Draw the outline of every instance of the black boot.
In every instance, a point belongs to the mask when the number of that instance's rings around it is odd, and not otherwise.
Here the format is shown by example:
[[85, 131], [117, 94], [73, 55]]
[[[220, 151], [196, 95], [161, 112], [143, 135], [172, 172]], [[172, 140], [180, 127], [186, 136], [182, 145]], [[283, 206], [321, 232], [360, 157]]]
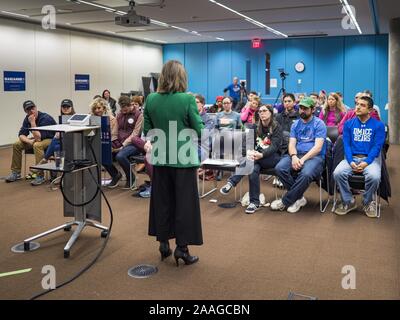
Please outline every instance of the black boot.
[[193, 264], [197, 262], [199, 259], [199, 257], [195, 256], [191, 256], [187, 247], [188, 246], [177, 246], [175, 250], [174, 255], [176, 262], [178, 268], [179, 264], [179, 259], [182, 259], [185, 263], [187, 265]]
[[172, 254], [172, 250], [170, 249], [169, 242], [167, 241], [160, 241], [159, 252], [160, 250], [161, 257], [161, 261], [168, 257]]

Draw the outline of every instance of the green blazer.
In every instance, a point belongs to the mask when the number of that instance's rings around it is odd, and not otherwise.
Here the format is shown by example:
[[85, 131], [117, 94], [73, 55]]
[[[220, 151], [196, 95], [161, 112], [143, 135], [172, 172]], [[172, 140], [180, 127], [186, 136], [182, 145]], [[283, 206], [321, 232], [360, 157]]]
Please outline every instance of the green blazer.
[[[152, 147], [151, 163], [156, 166], [166, 166], [180, 168], [198, 167], [200, 165], [197, 140], [200, 136], [204, 125], [199, 113], [193, 96], [185, 93], [152, 93], [147, 97], [144, 112], [144, 135], [151, 137]], [[191, 131], [194, 138], [189, 138]]]

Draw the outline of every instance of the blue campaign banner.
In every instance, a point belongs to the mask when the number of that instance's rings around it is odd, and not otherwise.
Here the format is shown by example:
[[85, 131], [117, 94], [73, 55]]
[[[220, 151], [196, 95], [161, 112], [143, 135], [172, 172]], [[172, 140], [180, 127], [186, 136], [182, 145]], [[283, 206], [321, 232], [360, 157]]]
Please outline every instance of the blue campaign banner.
[[26, 89], [26, 81], [25, 72], [9, 71], [4, 71], [3, 76], [4, 74], [3, 80], [4, 78], [4, 91], [25, 91]]
[[110, 118], [107, 116], [102, 116], [101, 119], [101, 134], [102, 156], [102, 164], [105, 165], [111, 165], [112, 163], [112, 146], [111, 137]]
[[88, 74], [75, 74], [75, 91], [86, 91], [90, 90], [90, 75]]

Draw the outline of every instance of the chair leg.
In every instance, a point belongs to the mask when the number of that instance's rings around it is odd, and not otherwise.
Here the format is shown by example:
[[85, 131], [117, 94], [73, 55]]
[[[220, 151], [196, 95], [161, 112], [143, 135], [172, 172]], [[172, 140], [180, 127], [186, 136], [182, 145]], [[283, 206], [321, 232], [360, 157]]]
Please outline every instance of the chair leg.
[[330, 202], [329, 187], [328, 185], [328, 197], [325, 204], [323, 206], [322, 193], [322, 179], [319, 180], [319, 185], [320, 201], [320, 212], [323, 213], [325, 212]]
[[336, 208], [337, 202], [337, 195], [336, 180], [334, 183], [334, 188], [333, 203], [331, 212], [334, 212]]

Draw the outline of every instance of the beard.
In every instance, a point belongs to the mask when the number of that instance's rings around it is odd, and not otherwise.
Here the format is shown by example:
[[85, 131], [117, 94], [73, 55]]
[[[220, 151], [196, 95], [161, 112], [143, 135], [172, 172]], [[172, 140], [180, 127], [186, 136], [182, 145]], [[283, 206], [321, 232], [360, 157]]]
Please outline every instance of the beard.
[[308, 115], [304, 113], [301, 113], [300, 115], [300, 119], [301, 118], [304, 120], [308, 120], [312, 115], [313, 114]]

